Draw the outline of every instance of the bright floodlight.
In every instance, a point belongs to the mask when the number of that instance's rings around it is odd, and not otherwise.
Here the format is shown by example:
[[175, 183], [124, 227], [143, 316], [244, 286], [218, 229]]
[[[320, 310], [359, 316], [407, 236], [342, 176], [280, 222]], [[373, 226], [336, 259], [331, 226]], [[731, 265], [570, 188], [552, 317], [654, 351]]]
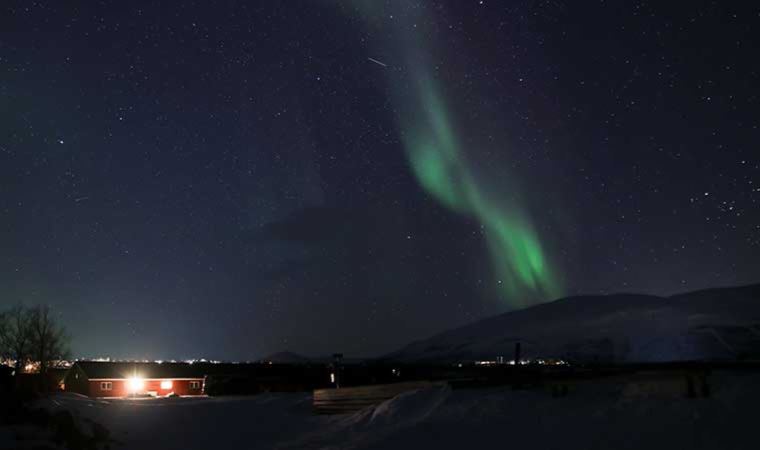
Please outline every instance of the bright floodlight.
[[172, 381], [170, 380], [162, 380], [160, 384], [161, 389], [166, 390], [171, 389], [172, 387]]
[[142, 391], [144, 388], [144, 381], [142, 378], [138, 377], [132, 377], [127, 380], [127, 385], [129, 392], [134, 393]]

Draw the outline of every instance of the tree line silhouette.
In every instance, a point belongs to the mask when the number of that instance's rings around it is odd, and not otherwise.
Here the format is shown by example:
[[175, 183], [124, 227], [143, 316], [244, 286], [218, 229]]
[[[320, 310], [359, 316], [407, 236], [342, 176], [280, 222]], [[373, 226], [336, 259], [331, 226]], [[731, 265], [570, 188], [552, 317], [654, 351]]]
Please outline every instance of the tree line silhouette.
[[0, 313], [0, 354], [4, 359], [13, 361], [15, 377], [20, 375], [28, 363], [38, 364], [39, 373], [44, 376], [53, 364], [68, 357], [69, 351], [68, 347], [69, 339], [65, 329], [56, 319], [48, 306], [42, 305], [27, 307], [18, 305]]

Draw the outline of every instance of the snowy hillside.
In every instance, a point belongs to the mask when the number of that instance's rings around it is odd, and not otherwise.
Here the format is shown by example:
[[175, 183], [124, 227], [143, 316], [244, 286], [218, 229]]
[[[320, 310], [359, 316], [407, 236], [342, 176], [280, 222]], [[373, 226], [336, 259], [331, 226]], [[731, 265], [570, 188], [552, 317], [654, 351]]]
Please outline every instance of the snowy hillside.
[[622, 362], [652, 362], [698, 360], [760, 359], [760, 284], [742, 287], [713, 289], [668, 297], [624, 294], [604, 296], [583, 296], [571, 297], [490, 318], [413, 343], [388, 358], [404, 361], [456, 361], [494, 358], [500, 355], [512, 359], [516, 342], [520, 342], [524, 358], [551, 357], [579, 361]]

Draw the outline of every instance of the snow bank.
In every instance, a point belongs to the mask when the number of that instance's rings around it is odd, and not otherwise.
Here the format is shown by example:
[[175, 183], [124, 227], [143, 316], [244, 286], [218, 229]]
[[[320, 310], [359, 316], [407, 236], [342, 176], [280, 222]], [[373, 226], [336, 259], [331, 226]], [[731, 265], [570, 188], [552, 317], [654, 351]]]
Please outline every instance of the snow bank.
[[680, 448], [699, 449], [755, 449], [757, 440], [753, 423], [755, 406], [760, 399], [760, 384], [753, 375], [733, 375], [724, 373], [712, 377], [713, 397], [701, 399], [688, 399], [669, 392], [649, 392], [645, 395], [626, 395], [627, 382], [619, 380], [599, 380], [574, 386], [566, 397], [556, 398], [547, 390], [513, 390], [509, 388], [453, 391], [439, 388], [410, 392], [370, 409], [323, 423], [320, 430], [276, 448], [350, 450], [357, 449], [387, 450], [427, 449], [446, 450], [478, 448], [557, 449], [645, 449], [650, 450]]
[[311, 413], [311, 395], [303, 393], [292, 394], [265, 394], [249, 397], [222, 397], [218, 398], [198, 397], [96, 400], [62, 393], [47, 400], [46, 407], [53, 410], [64, 409], [73, 411], [75, 415], [94, 421], [106, 427], [116, 443], [112, 448], [128, 450], [133, 449], [150, 450], [234, 448], [273, 448], [276, 444], [308, 431], [319, 418]]
[[755, 375], [721, 371], [710, 376], [711, 394], [710, 398], [688, 399], [670, 389], [665, 393], [635, 386], [639, 391], [631, 396], [631, 383], [620, 379], [589, 380], [572, 386], [567, 396], [554, 398], [549, 390], [513, 390], [509, 388], [454, 390], [439, 386], [405, 393], [383, 403], [356, 413], [342, 416], [316, 416], [311, 411], [311, 396], [307, 394], [269, 394], [253, 397], [92, 401], [82, 397], [63, 395], [52, 398], [48, 407], [75, 409], [81, 416], [106, 425], [117, 442], [111, 449], [143, 449], [281, 449], [380, 450], [490, 448], [547, 449], [642, 449], [652, 450], [677, 448], [702, 449], [753, 449], [757, 447], [755, 410], [760, 398], [760, 383]]

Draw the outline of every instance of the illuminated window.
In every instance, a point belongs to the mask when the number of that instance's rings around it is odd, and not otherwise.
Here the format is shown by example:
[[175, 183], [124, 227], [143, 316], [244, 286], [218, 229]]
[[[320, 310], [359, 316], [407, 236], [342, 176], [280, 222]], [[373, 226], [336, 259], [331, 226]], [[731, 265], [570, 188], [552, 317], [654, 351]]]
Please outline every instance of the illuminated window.
[[166, 390], [171, 389], [173, 385], [171, 380], [162, 380], [160, 384], [160, 388]]
[[189, 389], [194, 390], [200, 389], [201, 388], [201, 384], [200, 381], [190, 381], [189, 384]]
[[100, 385], [100, 389], [103, 391], [111, 391], [113, 386], [112, 387], [112, 382], [101, 382]]

